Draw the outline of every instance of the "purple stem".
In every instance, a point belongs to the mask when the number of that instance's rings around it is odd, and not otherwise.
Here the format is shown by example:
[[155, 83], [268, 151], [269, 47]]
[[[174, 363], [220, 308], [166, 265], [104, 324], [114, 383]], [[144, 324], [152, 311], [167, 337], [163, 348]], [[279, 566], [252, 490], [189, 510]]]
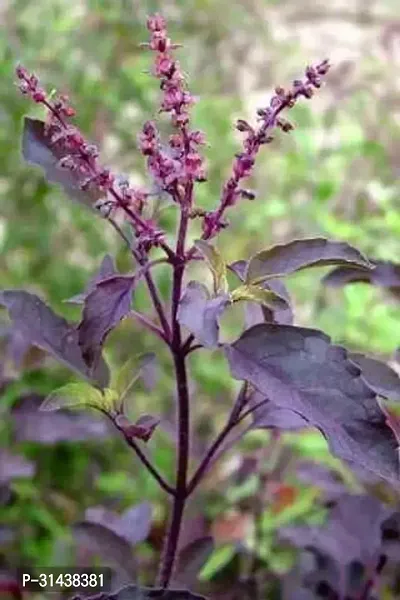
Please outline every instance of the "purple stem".
[[201, 344], [196, 344], [192, 346], [191, 346], [187, 349], [185, 349], [185, 354], [187, 355], [196, 350], [203, 348], [203, 345]]
[[[150, 273], [146, 271], [145, 277], [149, 292], [156, 311], [158, 315], [166, 337], [169, 341], [171, 337], [170, 327], [165, 315], [155, 284]], [[139, 228], [144, 230], [148, 230], [148, 224], [142, 218], [142, 217], [131, 210], [127, 207], [113, 186], [109, 191], [111, 195], [115, 198], [118, 204]], [[68, 125], [56, 109], [45, 99], [42, 104], [47, 107], [50, 112], [57, 118], [63, 128], [67, 129]], [[175, 255], [168, 245], [163, 242], [160, 245], [166, 253], [172, 264], [176, 259]], [[92, 171], [93, 167], [85, 154], [80, 150], [82, 161], [83, 159]], [[115, 222], [110, 221], [117, 231], [121, 232]], [[137, 259], [139, 258], [133, 249], [131, 250]], [[144, 265], [143, 260], [138, 260], [139, 264]], [[124, 235], [122, 237], [126, 239]]]
[[[231, 431], [238, 423], [242, 421], [240, 414], [247, 402], [246, 394], [247, 392], [247, 384], [245, 383], [242, 387], [228, 419], [227, 422], [210, 447], [202, 460], [188, 485], [187, 491], [188, 495], [192, 493], [210, 466], [213, 458], [216, 452]], [[246, 416], [250, 413], [247, 411]]]
[[165, 335], [163, 331], [158, 327], [143, 314], [135, 310], [131, 310], [129, 314], [134, 318], [159, 337], [163, 340], [169, 345], [169, 341], [167, 340]]
[[188, 354], [191, 348], [191, 345], [194, 340], [194, 335], [192, 334], [190, 334], [187, 338], [183, 345], [182, 349], [185, 354]]
[[170, 326], [166, 317], [158, 292], [151, 274], [147, 271], [145, 274], [145, 277], [149, 292], [152, 299], [153, 304], [158, 315], [165, 335], [165, 339], [170, 343], [171, 337], [171, 331]]
[[146, 456], [136, 442], [131, 438], [124, 436], [129, 446], [134, 450], [136, 454], [143, 464], [152, 475], [159, 484], [161, 488], [169, 494], [175, 497], [175, 491], [173, 487], [168, 484]]
[[162, 476], [141, 449], [134, 439], [126, 435], [121, 427], [119, 427], [113, 416], [106, 411], [100, 411], [112, 421], [114, 425], [124, 436], [124, 438], [129, 446], [133, 449], [137, 456], [144, 466], [159, 484], [161, 488], [165, 491], [170, 495], [174, 496], [176, 492], [174, 488], [170, 484], [166, 482]]
[[237, 425], [241, 422], [248, 416], [260, 407], [269, 402], [269, 400], [268, 399], [264, 399], [248, 409], [248, 410], [241, 414], [236, 423]]
[[229, 420], [211, 445], [201, 462], [188, 485], [187, 492], [188, 496], [192, 493], [199, 483], [210, 466], [213, 457], [215, 453], [232, 429], [234, 425]]
[[131, 311], [133, 315], [147, 327], [169, 344], [170, 342], [171, 334], [169, 324], [166, 318], [160, 298], [150, 272], [146, 269], [149, 269], [156, 264], [166, 262], [166, 259], [158, 259], [151, 262], [144, 263], [140, 256], [132, 248], [130, 242], [116, 222], [111, 219], [107, 219], [121, 237], [127, 244], [133, 255], [139, 264], [142, 265], [143, 273], [155, 308], [159, 317], [163, 330], [161, 330], [155, 325], [146, 319], [146, 317], [135, 311]]
[[[187, 479], [189, 456], [190, 417], [189, 404], [189, 396], [185, 357], [183, 349], [181, 331], [177, 316], [178, 307], [182, 290], [182, 284], [185, 265], [184, 249], [188, 223], [188, 202], [182, 209], [177, 241], [176, 254], [177, 260], [173, 267], [172, 312], [171, 318], [172, 326], [172, 339], [171, 348], [173, 355], [178, 397], [178, 447], [175, 494], [173, 501], [172, 515], [161, 562], [159, 576], [159, 583], [162, 588], [168, 588], [173, 573], [187, 495]], [[191, 186], [188, 186], [187, 194], [191, 197], [192, 191]]]
[[[166, 341], [170, 344], [171, 338], [171, 330], [167, 319], [164, 310], [161, 300], [156, 287], [154, 281], [150, 272], [146, 270], [144, 274], [149, 293], [163, 329], [165, 336]], [[133, 248], [131, 248], [131, 251], [136, 260], [141, 267], [145, 268], [147, 263], [148, 263], [148, 259], [142, 258], [138, 252]]]

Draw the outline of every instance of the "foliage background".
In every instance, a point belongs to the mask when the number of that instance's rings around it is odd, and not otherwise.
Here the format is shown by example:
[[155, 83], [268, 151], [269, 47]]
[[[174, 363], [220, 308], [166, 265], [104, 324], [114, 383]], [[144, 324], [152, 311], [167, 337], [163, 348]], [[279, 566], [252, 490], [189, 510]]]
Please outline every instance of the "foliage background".
[[[305, 64], [328, 57], [334, 66], [324, 88], [310, 103], [300, 102], [290, 115], [297, 126], [290, 136], [281, 135], [262, 153], [251, 186], [259, 194], [255, 202], [243, 202], [231, 215], [231, 227], [220, 236], [219, 247], [229, 262], [269, 245], [299, 237], [319, 235], [350, 242], [374, 259], [398, 260], [400, 256], [400, 206], [399, 193], [400, 151], [400, 23], [395, 0], [328, 3], [264, 0], [190, 0], [154, 2], [135, 0], [3, 0], [0, 9], [0, 268], [2, 288], [24, 288], [39, 294], [57, 311], [69, 318], [80, 318], [76, 308], [62, 302], [80, 291], [107, 251], [116, 256], [120, 271], [130, 270], [129, 257], [110, 227], [78, 206], [71, 204], [56, 187], [48, 187], [39, 171], [24, 164], [20, 156], [20, 135], [23, 115], [37, 110], [19, 95], [12, 82], [17, 61], [36, 72], [47, 87], [69, 93], [78, 112], [77, 121], [87, 135], [101, 146], [104, 162], [129, 175], [133, 181], [145, 182], [144, 164], [136, 148], [136, 135], [143, 121], [153, 116], [158, 92], [156, 83], [146, 74], [151, 56], [137, 46], [146, 39], [145, 20], [147, 13], [160, 9], [169, 21], [172, 38], [184, 44], [179, 53], [194, 93], [201, 99], [194, 111], [194, 121], [208, 136], [209, 182], [198, 187], [198, 204], [207, 208], [214, 206], [238, 143], [232, 124], [238, 116], [254, 117], [256, 107], [265, 105], [275, 85], [284, 85], [303, 72]], [[49, 443], [17, 435], [11, 409], [22, 394], [46, 394], [72, 377], [62, 367], [36, 353], [30, 353], [20, 371], [3, 361], [3, 376], [6, 380], [0, 404], [2, 446], [33, 462], [36, 477], [3, 479], [2, 536], [2, 568], [24, 564], [53, 564], [62, 560], [61, 541], [68, 539], [69, 525], [83, 516], [85, 509], [97, 504], [118, 510], [148, 499], [155, 506], [151, 543], [141, 545], [140, 558], [146, 567], [144, 581], [152, 581], [152, 552], [159, 545], [167, 507], [157, 488], [140, 469], [120, 440], [108, 432], [101, 440]], [[337, 343], [390, 360], [400, 343], [400, 305], [374, 287], [356, 283], [341, 291], [323, 291], [319, 285], [321, 270], [293, 276], [289, 285], [296, 304], [296, 324], [323, 328]], [[222, 423], [234, 391], [224, 359], [216, 354], [209, 358], [193, 357], [193, 397], [199, 452], [207, 436]], [[143, 386], [136, 389], [131, 412], [154, 410], [170, 416], [174, 391], [170, 364], [160, 351], [158, 385], [150, 392]], [[154, 350], [154, 341], [131, 322], [125, 322], [111, 337], [106, 351], [110, 364], [118, 365], [134, 351]], [[227, 492], [210, 493], [238, 458], [232, 454], [206, 484], [206, 514], [214, 521], [235, 505]], [[151, 448], [156, 464], [173, 476], [173, 447], [166, 432], [157, 434]], [[318, 435], [294, 441], [298, 452], [328, 454]], [[240, 314], [234, 311], [224, 319], [224, 336], [234, 339]], [[165, 294], [169, 287], [169, 270], [157, 270], [157, 284]], [[164, 210], [164, 225], [171, 234], [175, 228], [174, 208]], [[138, 297], [139, 306], [146, 307], [145, 295]], [[256, 439], [241, 448], [247, 452]], [[0, 324], [7, 326], [4, 313]]]

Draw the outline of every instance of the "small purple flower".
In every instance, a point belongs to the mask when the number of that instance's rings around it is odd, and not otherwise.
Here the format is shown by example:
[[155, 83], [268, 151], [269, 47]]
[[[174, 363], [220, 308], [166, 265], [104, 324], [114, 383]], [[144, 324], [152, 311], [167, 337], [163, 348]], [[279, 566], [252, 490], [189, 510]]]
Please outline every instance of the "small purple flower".
[[195, 100], [191, 93], [186, 89], [185, 78], [178, 61], [174, 59], [171, 52], [179, 47], [168, 38], [165, 20], [159, 14], [148, 18], [147, 24], [150, 35], [150, 40], [145, 46], [156, 53], [153, 70], [154, 76], [160, 80], [160, 88], [162, 92], [160, 111], [168, 113], [172, 124], [178, 131], [168, 139], [168, 147], [172, 153], [167, 152], [160, 142], [159, 135], [155, 125], [146, 124], [139, 138], [139, 147], [143, 155], [147, 157], [149, 171], [164, 190], [169, 192], [175, 202], [193, 202], [193, 197], [181, 192], [185, 186], [195, 181], [200, 182], [206, 179], [204, 161], [196, 149], [196, 146], [205, 144], [205, 135], [199, 131], [191, 131], [189, 127], [190, 121], [189, 109], [194, 104]]
[[254, 167], [256, 155], [262, 145], [270, 143], [274, 138], [268, 133], [275, 127], [279, 127], [283, 132], [290, 132], [294, 127], [290, 122], [279, 116], [283, 109], [293, 107], [300, 96], [311, 98], [314, 92], [314, 88], [319, 88], [322, 82], [322, 78], [328, 71], [330, 67], [328, 60], [324, 61], [315, 67], [307, 66], [304, 80], [295, 80], [291, 89], [287, 90], [280, 86], [275, 88], [275, 93], [269, 102], [269, 106], [258, 109], [257, 114], [261, 123], [258, 129], [254, 129], [246, 120], [239, 119], [236, 124], [236, 129], [246, 135], [243, 144], [244, 151], [237, 154], [232, 167], [232, 175], [223, 186], [219, 206], [216, 210], [206, 214], [203, 219], [203, 239], [209, 239], [213, 237], [226, 225], [222, 218], [224, 212], [228, 207], [233, 206], [240, 197], [246, 198], [239, 186], [240, 181], [250, 176]]
[[[133, 228], [139, 244], [143, 251], [148, 252], [152, 246], [157, 246], [163, 242], [164, 234], [153, 222], [142, 219], [141, 214], [149, 192], [129, 187], [129, 181], [121, 186], [120, 181], [111, 170], [101, 165], [98, 160], [99, 153], [96, 146], [87, 142], [79, 130], [67, 120], [75, 115], [75, 110], [70, 106], [68, 97], [62, 94], [51, 100], [44, 89], [40, 87], [38, 78], [34, 74], [30, 74], [23, 66], [17, 65], [16, 74], [19, 81], [19, 88], [22, 93], [29, 96], [34, 102], [43, 104], [47, 111], [45, 126], [45, 130], [51, 145], [59, 158], [58, 165], [62, 168], [67, 169], [76, 174], [80, 186], [83, 190], [90, 189], [95, 189], [106, 195], [107, 212], [102, 214], [109, 216], [114, 208], [121, 208]], [[145, 126], [141, 137], [142, 153], [151, 155], [158, 146], [158, 133], [154, 124], [148, 122]]]

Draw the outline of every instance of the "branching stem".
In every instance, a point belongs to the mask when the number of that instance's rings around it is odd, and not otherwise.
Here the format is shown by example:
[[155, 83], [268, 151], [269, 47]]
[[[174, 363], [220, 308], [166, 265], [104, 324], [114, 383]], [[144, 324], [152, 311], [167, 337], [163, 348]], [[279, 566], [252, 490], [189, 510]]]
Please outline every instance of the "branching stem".
[[[186, 209], [182, 209], [177, 239], [176, 254], [178, 260], [174, 267], [171, 314], [172, 332], [172, 341], [171, 348], [173, 356], [178, 400], [178, 445], [176, 475], [176, 488], [172, 511], [172, 516], [164, 548], [159, 575], [159, 583], [163, 588], [167, 588], [172, 577], [177, 551], [187, 494], [187, 477], [189, 457], [190, 414], [189, 407], [189, 396], [187, 374], [180, 325], [177, 319], [178, 308], [182, 290], [182, 286], [185, 263], [184, 251], [188, 224], [188, 215]], [[191, 190], [186, 192], [192, 194]]]
[[175, 489], [166, 481], [139, 446], [134, 439], [125, 434], [123, 430], [117, 423], [115, 419], [115, 415], [113, 416], [108, 412], [104, 410], [99, 409], [103, 414], [111, 420], [116, 428], [123, 434], [124, 438], [127, 443], [134, 451], [137, 456], [144, 466], [153, 477], [157, 481], [161, 488], [165, 491], [170, 495], [175, 496]]

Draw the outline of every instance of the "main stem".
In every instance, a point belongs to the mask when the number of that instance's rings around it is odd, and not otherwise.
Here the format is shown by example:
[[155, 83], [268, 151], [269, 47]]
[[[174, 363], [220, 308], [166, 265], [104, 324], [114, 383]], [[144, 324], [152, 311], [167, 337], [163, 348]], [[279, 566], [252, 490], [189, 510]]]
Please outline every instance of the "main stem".
[[185, 360], [185, 351], [182, 341], [181, 331], [177, 316], [179, 301], [181, 296], [183, 276], [185, 267], [185, 241], [188, 223], [188, 215], [184, 208], [181, 215], [176, 252], [176, 262], [174, 266], [172, 297], [172, 313], [171, 317], [172, 329], [172, 339], [171, 348], [173, 357], [177, 389], [178, 416], [177, 420], [178, 434], [178, 446], [175, 493], [173, 503], [171, 520], [165, 544], [159, 575], [159, 583], [162, 588], [167, 589], [172, 578], [177, 552], [179, 539], [187, 496], [187, 484], [189, 453], [190, 419], [189, 408], [189, 398], [187, 374]]

